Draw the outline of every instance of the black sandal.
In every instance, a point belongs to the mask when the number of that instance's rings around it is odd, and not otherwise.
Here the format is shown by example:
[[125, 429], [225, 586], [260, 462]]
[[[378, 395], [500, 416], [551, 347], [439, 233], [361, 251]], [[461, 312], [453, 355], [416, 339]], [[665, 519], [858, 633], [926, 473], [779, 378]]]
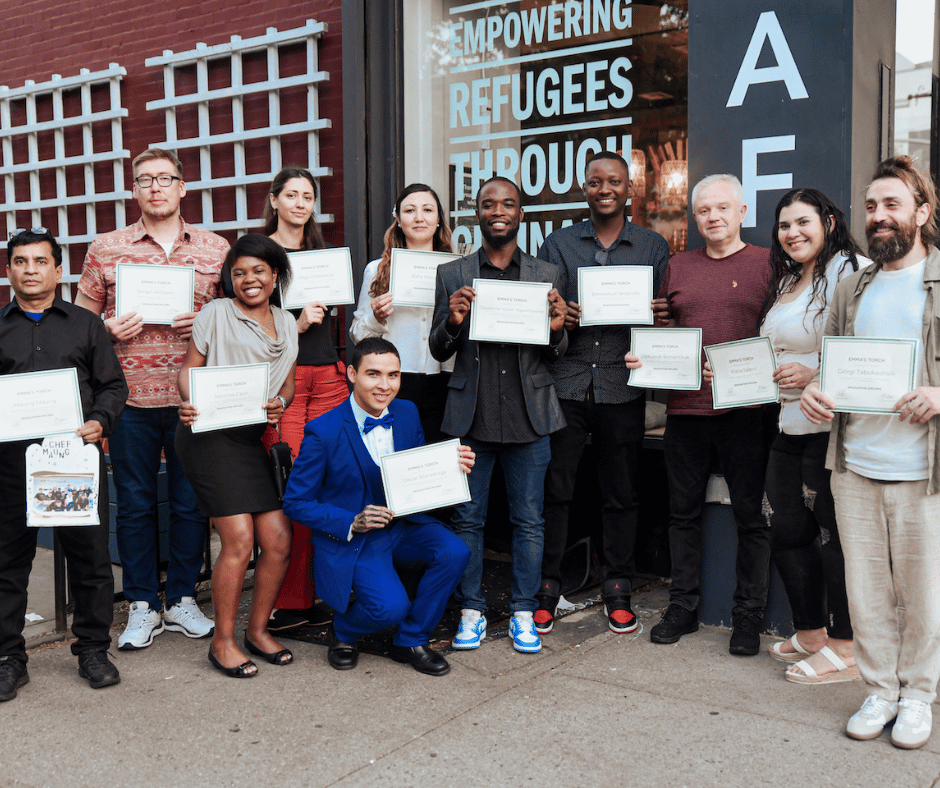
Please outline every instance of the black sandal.
[[[257, 666], [250, 660], [247, 661], [236, 667], [229, 668], [222, 665], [215, 655], [211, 646], [208, 652], [208, 659], [212, 665], [227, 676], [237, 678], [251, 678], [258, 674]], [[249, 670], [254, 667], [254, 671]]]
[[280, 666], [284, 666], [292, 663], [293, 659], [292, 652], [288, 649], [283, 649], [277, 652], [271, 653], [265, 652], [250, 641], [246, 632], [244, 638], [244, 644], [247, 650], [252, 654], [262, 658], [270, 664]]

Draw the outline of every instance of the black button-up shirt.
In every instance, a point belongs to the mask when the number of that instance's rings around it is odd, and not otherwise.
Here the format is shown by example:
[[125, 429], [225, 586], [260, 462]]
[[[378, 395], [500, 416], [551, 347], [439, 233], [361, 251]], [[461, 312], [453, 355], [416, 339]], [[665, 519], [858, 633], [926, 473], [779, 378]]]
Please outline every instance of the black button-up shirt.
[[[559, 399], [585, 401], [592, 386], [594, 401], [600, 404], [615, 404], [628, 402], [644, 395], [644, 390], [627, 386], [630, 371], [626, 369], [623, 358], [630, 348], [630, 325], [604, 325], [600, 326], [579, 326], [568, 333], [568, 349], [564, 356], [549, 366]], [[600, 242], [591, 219], [552, 232], [539, 249], [537, 257], [557, 265], [560, 271], [559, 291], [566, 303], [578, 300], [578, 268], [601, 265], [646, 265], [653, 267], [653, 296], [658, 293], [669, 257], [668, 244], [660, 234], [627, 222], [619, 236], [607, 250]]]
[[128, 389], [121, 367], [100, 317], [85, 309], [75, 306], [57, 297], [38, 321], [21, 310], [15, 298], [0, 310], [0, 375], [76, 368], [84, 421], [97, 420], [102, 426], [105, 436], [111, 433], [122, 411], [128, 395]]

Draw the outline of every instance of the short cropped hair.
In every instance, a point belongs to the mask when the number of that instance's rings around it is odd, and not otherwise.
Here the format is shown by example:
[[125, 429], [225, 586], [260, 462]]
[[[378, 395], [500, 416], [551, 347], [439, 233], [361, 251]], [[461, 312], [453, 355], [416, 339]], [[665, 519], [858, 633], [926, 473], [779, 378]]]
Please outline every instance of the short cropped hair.
[[400, 356], [399, 352], [393, 343], [388, 340], [381, 337], [372, 336], [364, 338], [354, 346], [351, 362], [351, 366], [357, 371], [364, 356], [371, 354], [381, 355], [390, 353], [396, 356], [400, 360]]
[[897, 178], [904, 182], [910, 190], [914, 198], [916, 209], [927, 203], [931, 212], [925, 224], [920, 228], [922, 241], [927, 246], [936, 246], [940, 238], [937, 189], [932, 179], [918, 170], [909, 156], [899, 155], [885, 160], [879, 164], [871, 181], [890, 178]]
[[183, 175], [182, 165], [177, 155], [172, 151], [154, 147], [146, 150], [140, 154], [133, 160], [132, 165], [133, 174], [136, 179], [139, 166], [148, 161], [165, 159], [172, 163], [178, 176], [182, 179]]
[[491, 183], [496, 182], [501, 182], [509, 184], [516, 190], [519, 203], [521, 208], [522, 200], [522, 195], [520, 187], [512, 180], [503, 176], [492, 176], [483, 182], [476, 193], [476, 206], [479, 210], [480, 194], [484, 188]]
[[8, 257], [8, 266], [13, 259], [15, 247], [31, 245], [36, 243], [47, 242], [50, 244], [56, 268], [62, 265], [62, 250], [61, 246], [53, 235], [47, 230], [42, 233], [36, 232], [32, 230], [26, 230], [11, 237], [8, 241], [7, 247]]
[[590, 164], [598, 160], [613, 160], [619, 162], [625, 169], [629, 175], [630, 170], [629, 165], [623, 156], [613, 151], [602, 150], [594, 154], [588, 158], [585, 164], [585, 177]]
[[701, 190], [709, 186], [719, 182], [726, 182], [733, 188], [739, 208], [744, 206], [743, 188], [739, 179], [734, 174], [714, 174], [705, 177], [696, 184], [693, 189], [691, 203], [693, 210], [696, 203], [697, 197]]
[[285, 288], [290, 282], [292, 274], [289, 259], [283, 247], [268, 237], [258, 233], [249, 233], [238, 238], [228, 252], [223, 263], [223, 267], [230, 276], [233, 267], [239, 258], [246, 257], [253, 257], [261, 260], [268, 264], [277, 275], [278, 284]]

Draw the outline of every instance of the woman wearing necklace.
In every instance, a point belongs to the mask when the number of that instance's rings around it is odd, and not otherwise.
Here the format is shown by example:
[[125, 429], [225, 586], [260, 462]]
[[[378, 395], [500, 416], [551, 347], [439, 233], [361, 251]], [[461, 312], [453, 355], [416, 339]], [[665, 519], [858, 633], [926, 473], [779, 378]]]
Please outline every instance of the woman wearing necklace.
[[823, 332], [834, 290], [840, 279], [869, 263], [851, 236], [845, 215], [822, 193], [814, 189], [795, 189], [782, 196], [776, 210], [771, 252], [774, 277], [761, 330], [773, 343], [779, 364], [773, 380], [780, 385], [780, 433], [772, 444], [765, 482], [765, 505], [771, 530], [772, 554], [789, 598], [796, 635], [769, 648], [772, 658], [793, 664], [785, 671], [787, 680], [797, 683], [826, 683], [860, 679], [854, 658], [853, 637], [845, 586], [845, 570], [830, 484], [830, 472], [825, 467], [829, 424], [812, 425], [802, 414], [799, 407], [801, 392], [812, 379], [818, 366]]
[[[345, 369], [336, 350], [329, 305], [314, 301], [300, 310], [290, 310], [296, 319], [299, 337], [294, 400], [285, 412], [280, 426], [282, 439], [289, 444], [294, 458], [298, 454], [307, 422], [343, 403], [349, 395]], [[304, 168], [288, 167], [281, 170], [271, 182], [264, 209], [262, 233], [277, 243], [287, 252], [321, 249], [328, 247], [315, 217], [317, 188], [312, 174]], [[274, 631], [282, 631], [311, 623], [323, 623], [323, 612], [314, 606], [315, 592], [313, 581], [313, 548], [308, 528], [292, 523], [293, 532], [290, 568], [275, 605], [269, 628]], [[269, 445], [279, 439], [272, 430], [266, 436]], [[280, 294], [276, 289], [271, 302], [280, 306]]]
[[[270, 460], [261, 438], [269, 425], [276, 425], [293, 398], [297, 347], [297, 327], [293, 316], [269, 302], [277, 281], [290, 281], [290, 265], [285, 251], [277, 244], [261, 234], [248, 234], [235, 241], [223, 264], [235, 297], [212, 300], [197, 316], [178, 382], [183, 402], [179, 409], [180, 421], [176, 434], [176, 446], [183, 468], [197, 496], [203, 514], [212, 518], [223, 547], [213, 569], [212, 582], [215, 629], [208, 657], [214, 666], [231, 677], [244, 678], [256, 675], [257, 669], [240, 648], [235, 639], [235, 620], [246, 571], [256, 540], [261, 550], [255, 569], [255, 584], [244, 649], [274, 665], [290, 664], [293, 655], [269, 634], [267, 624], [288, 568], [291, 545], [291, 527], [282, 511]], [[190, 428], [200, 415], [189, 399], [189, 370], [194, 367], [269, 363], [267, 423], [195, 433]]]

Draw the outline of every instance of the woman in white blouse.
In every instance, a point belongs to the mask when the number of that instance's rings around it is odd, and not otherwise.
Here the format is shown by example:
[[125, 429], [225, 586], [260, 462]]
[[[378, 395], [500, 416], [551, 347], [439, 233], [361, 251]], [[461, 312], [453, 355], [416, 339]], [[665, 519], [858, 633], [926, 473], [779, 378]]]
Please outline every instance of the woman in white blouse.
[[427, 443], [435, 442], [445, 438], [440, 429], [447, 392], [447, 381], [453, 368], [453, 360], [441, 364], [431, 357], [428, 346], [433, 307], [393, 306], [389, 285], [391, 252], [394, 247], [421, 251], [452, 252], [451, 233], [439, 197], [433, 189], [424, 184], [415, 183], [408, 186], [398, 195], [393, 212], [393, 222], [386, 232], [382, 257], [369, 263], [365, 270], [358, 304], [350, 329], [350, 336], [354, 344], [369, 336], [380, 336], [392, 342], [401, 354], [402, 374], [399, 398], [413, 401], [418, 408]]
[[814, 189], [798, 189], [786, 193], [776, 208], [771, 252], [774, 280], [760, 334], [770, 337], [779, 363], [774, 379], [780, 386], [780, 433], [772, 445], [765, 483], [765, 509], [771, 529], [772, 553], [789, 598], [796, 633], [788, 640], [771, 645], [770, 652], [775, 659], [793, 664], [786, 671], [786, 679], [798, 683], [824, 683], [860, 679], [853, 655], [853, 638], [845, 586], [845, 570], [825, 458], [828, 444], [829, 424], [812, 425], [799, 410], [801, 392], [817, 372], [824, 328], [835, 287], [841, 279], [868, 263], [852, 238], [844, 214], [822, 193]]

